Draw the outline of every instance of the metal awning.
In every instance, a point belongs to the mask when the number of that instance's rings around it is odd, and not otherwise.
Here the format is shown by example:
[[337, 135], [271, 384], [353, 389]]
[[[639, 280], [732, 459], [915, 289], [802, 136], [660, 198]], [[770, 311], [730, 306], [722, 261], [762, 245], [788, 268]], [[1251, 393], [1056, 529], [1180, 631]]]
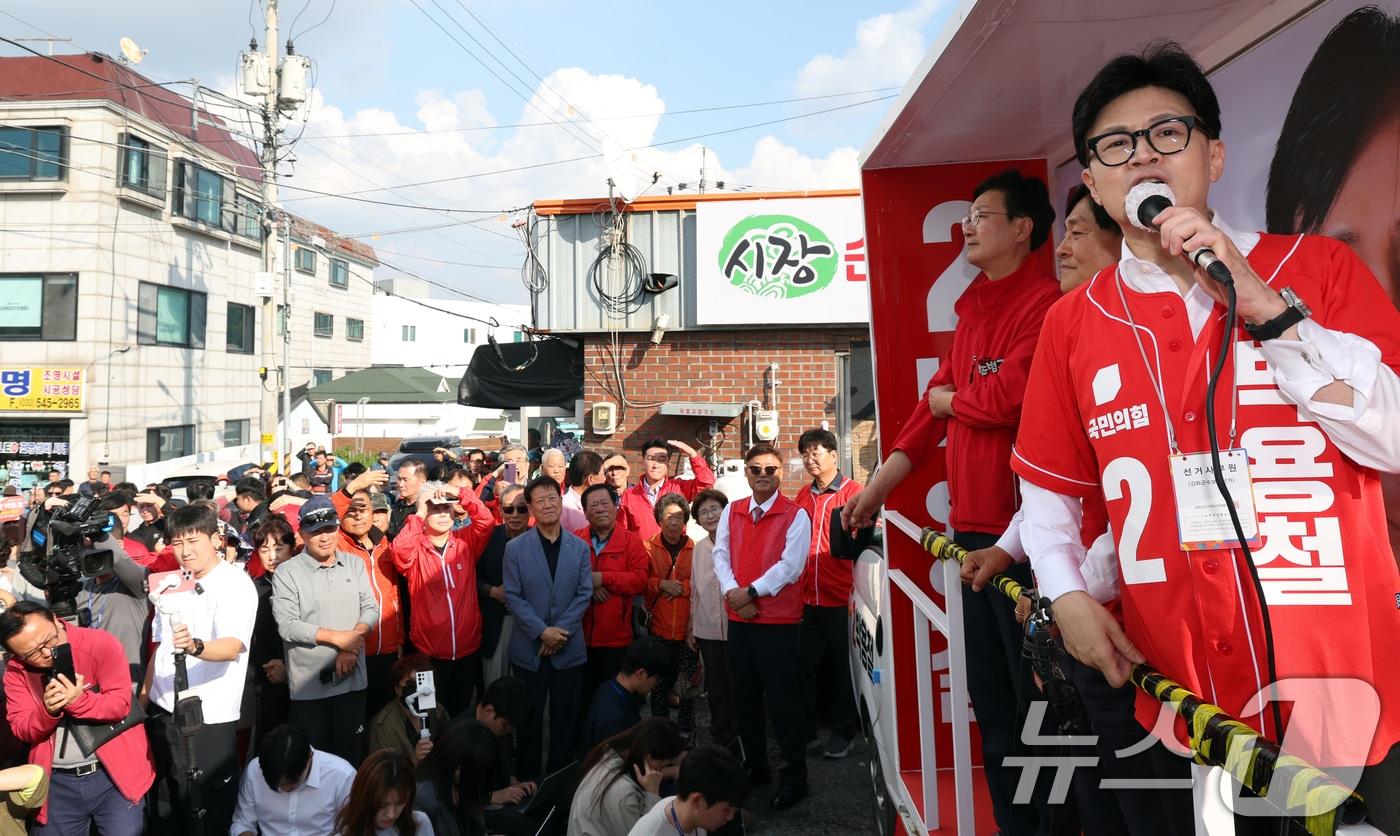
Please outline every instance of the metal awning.
[[1162, 37], [1180, 42], [1209, 72], [1230, 60], [1266, 33], [1284, 25], [1317, 4], [1311, 0], [1197, 0], [1188, 4], [1164, 4], [1157, 0], [958, 0], [950, 17], [859, 158], [862, 170], [996, 159], [1050, 158], [1053, 164], [1073, 156], [1070, 125], [1071, 106], [1080, 89], [1108, 58]]

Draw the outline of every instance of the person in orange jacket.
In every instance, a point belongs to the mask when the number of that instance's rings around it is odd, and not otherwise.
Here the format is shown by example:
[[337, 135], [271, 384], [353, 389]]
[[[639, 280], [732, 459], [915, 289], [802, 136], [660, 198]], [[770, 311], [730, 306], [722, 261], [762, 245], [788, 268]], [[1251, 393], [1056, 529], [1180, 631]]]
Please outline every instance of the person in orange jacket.
[[384, 490], [390, 474], [382, 470], [371, 470], [360, 474], [330, 496], [340, 520], [339, 550], [358, 555], [366, 566], [380, 614], [379, 621], [365, 638], [365, 658], [367, 678], [366, 699], [367, 719], [372, 717], [395, 695], [389, 670], [400, 656], [404, 637], [404, 623], [399, 586], [400, 573], [394, 563], [389, 539], [372, 525], [373, 514], [372, 489]]
[[[646, 542], [650, 564], [645, 602], [651, 615], [650, 632], [670, 650], [671, 662], [667, 674], [650, 695], [652, 716], [669, 717], [671, 693], [679, 677], [687, 685], [698, 669], [697, 653], [687, 643], [690, 623], [691, 568], [694, 544], [685, 533], [689, 518], [688, 500], [683, 494], [669, 493], [657, 499], [654, 516], [661, 530]], [[694, 698], [682, 696], [678, 703], [678, 721], [680, 730], [689, 740], [694, 738]]]
[[584, 694], [592, 695], [599, 685], [613, 678], [620, 668], [623, 656], [633, 640], [633, 597], [643, 594], [646, 587], [648, 560], [646, 549], [641, 539], [619, 524], [615, 495], [607, 485], [593, 485], [583, 493], [582, 503], [590, 525], [573, 532], [589, 545], [593, 574], [593, 596], [583, 621], [587, 659], [584, 675]]
[[[481, 682], [480, 648], [482, 627], [475, 565], [496, 525], [492, 512], [469, 490], [458, 493], [444, 486], [428, 484], [418, 492], [418, 512], [407, 518], [392, 546], [395, 567], [407, 577], [410, 597], [418, 602], [410, 626], [410, 638], [417, 649], [433, 661], [435, 684], [440, 700], [454, 716], [468, 708]], [[470, 525], [454, 529], [454, 514], [464, 514], [470, 518]]]

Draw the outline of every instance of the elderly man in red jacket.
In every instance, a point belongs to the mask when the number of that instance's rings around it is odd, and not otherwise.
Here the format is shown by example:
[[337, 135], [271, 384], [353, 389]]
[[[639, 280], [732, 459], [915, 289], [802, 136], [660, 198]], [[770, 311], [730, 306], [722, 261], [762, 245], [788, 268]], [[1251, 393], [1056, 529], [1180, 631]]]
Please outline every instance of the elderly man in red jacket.
[[589, 525], [572, 532], [589, 544], [593, 576], [593, 595], [583, 621], [587, 659], [584, 677], [584, 700], [590, 700], [600, 684], [614, 678], [620, 669], [626, 650], [633, 640], [633, 599], [645, 591], [650, 565], [644, 541], [620, 525], [611, 487], [601, 484], [588, 487], [583, 493], [582, 502]]
[[[108, 632], [65, 624], [44, 606], [23, 601], [0, 616], [0, 642], [10, 654], [4, 675], [8, 721], [16, 737], [31, 746], [29, 761], [50, 773], [49, 798], [37, 817], [41, 833], [85, 836], [94, 822], [102, 836], [139, 836], [143, 831], [144, 794], [152, 787], [155, 775], [144, 727], [138, 723], [103, 741], [106, 726], [127, 719], [133, 696], [132, 678], [120, 642]], [[56, 659], [71, 658], [74, 677], [55, 671]], [[79, 733], [72, 731], [79, 723], [88, 726]]]
[[[635, 485], [622, 493], [617, 524], [636, 534], [643, 542], [658, 533], [660, 528], [655, 519], [654, 508], [656, 500], [667, 493], [680, 493], [690, 501], [702, 490], [714, 486], [715, 476], [708, 464], [693, 448], [679, 441], [658, 439], [648, 440], [642, 447], [643, 463], [642, 476]], [[691, 479], [673, 478], [669, 475], [670, 450], [672, 446], [688, 457], [694, 475]]]

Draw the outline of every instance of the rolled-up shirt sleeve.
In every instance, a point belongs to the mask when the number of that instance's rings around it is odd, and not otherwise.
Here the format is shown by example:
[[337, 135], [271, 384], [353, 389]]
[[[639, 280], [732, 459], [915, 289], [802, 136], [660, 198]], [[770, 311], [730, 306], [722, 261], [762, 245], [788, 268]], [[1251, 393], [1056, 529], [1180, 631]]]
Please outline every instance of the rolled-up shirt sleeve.
[[[1360, 465], [1384, 472], [1400, 472], [1400, 432], [1393, 431], [1400, 414], [1400, 377], [1383, 362], [1380, 348], [1364, 337], [1327, 328], [1310, 319], [1298, 324], [1299, 340], [1274, 339], [1260, 343], [1260, 351], [1274, 369], [1276, 383], [1285, 396], [1298, 407], [1305, 417], [1316, 421], [1339, 448]], [[1313, 400], [1314, 394], [1335, 381], [1346, 383], [1353, 391], [1353, 402], [1350, 406]]]

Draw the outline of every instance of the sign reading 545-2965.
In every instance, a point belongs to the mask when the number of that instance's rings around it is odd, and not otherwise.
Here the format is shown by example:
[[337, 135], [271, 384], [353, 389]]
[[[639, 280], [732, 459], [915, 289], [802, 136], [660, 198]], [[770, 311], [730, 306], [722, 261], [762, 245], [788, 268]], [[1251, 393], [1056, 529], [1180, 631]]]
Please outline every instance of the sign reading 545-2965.
[[0, 368], [0, 412], [73, 412], [82, 410], [85, 391], [85, 371], [79, 368], [26, 367], [22, 368]]

